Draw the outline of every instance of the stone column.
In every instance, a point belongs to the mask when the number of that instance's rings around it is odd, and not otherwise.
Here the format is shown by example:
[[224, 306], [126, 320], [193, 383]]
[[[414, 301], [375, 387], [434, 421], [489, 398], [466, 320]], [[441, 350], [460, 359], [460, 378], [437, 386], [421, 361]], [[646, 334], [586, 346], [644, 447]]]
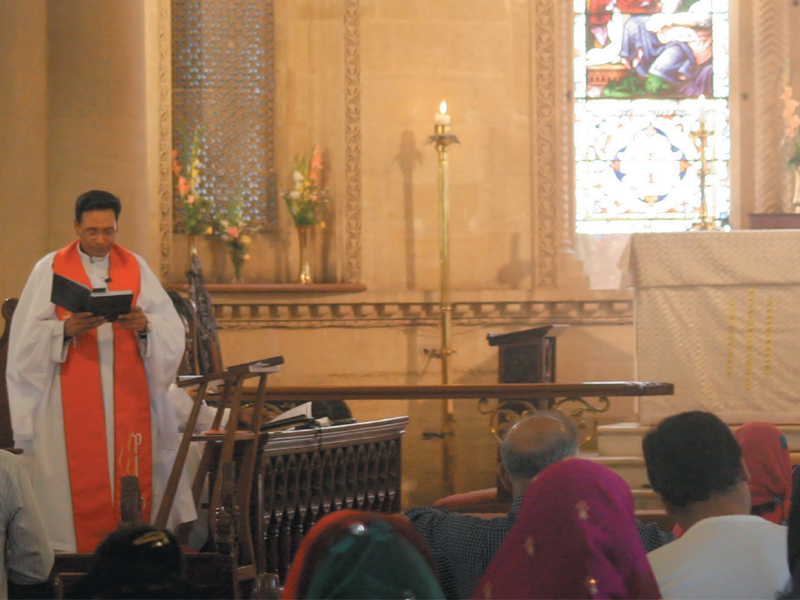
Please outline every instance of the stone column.
[[34, 264], [48, 250], [47, 185], [47, 41], [46, 36], [47, 16], [45, 0], [0, 0], [0, 124], [0, 237], [0, 303], [7, 297], [18, 297]]
[[760, 0], [753, 3], [755, 83], [755, 150], [754, 154], [756, 211], [761, 213], [784, 212], [784, 203], [788, 201], [784, 194], [787, 174], [782, 146], [783, 134], [782, 103], [779, 97], [789, 49], [789, 17], [787, 0]]
[[151, 160], [153, 143], [158, 148], [157, 134], [151, 134], [153, 104], [149, 94], [154, 85], [148, 75], [158, 65], [148, 65], [148, 40], [146, 18], [157, 5], [143, 0], [72, 0], [68, 2], [50, 0], [47, 4], [48, 79], [48, 151], [50, 214], [50, 245], [62, 246], [74, 239], [71, 211], [77, 195], [91, 189], [105, 189], [118, 195], [123, 203], [119, 239], [120, 243], [143, 256], [154, 269], [158, 270], [159, 254], [158, 221], [152, 216], [158, 209], [158, 182], [157, 161]]

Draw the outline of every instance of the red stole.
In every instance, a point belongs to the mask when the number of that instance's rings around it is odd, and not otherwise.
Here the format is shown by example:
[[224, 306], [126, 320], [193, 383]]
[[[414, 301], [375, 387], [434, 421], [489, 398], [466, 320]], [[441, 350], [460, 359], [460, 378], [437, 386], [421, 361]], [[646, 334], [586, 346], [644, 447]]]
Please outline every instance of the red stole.
[[[138, 441], [138, 474], [144, 505], [143, 520], [148, 523], [152, 496], [152, 450], [150, 400], [144, 365], [137, 345], [136, 332], [124, 329], [114, 322], [114, 410], [115, 497], [112, 504], [109, 474], [107, 442], [96, 329], [80, 335], [69, 349], [66, 361], [61, 366], [62, 402], [77, 551], [81, 553], [92, 552], [107, 534], [115, 530], [119, 521], [120, 478], [125, 475], [134, 475], [136, 467], [135, 447]], [[133, 290], [135, 306], [140, 290], [141, 281], [139, 265], [134, 255], [115, 244], [111, 249], [109, 264], [109, 290]], [[53, 265], [54, 272], [92, 287], [81, 261], [78, 240], [56, 253]], [[65, 321], [71, 314], [57, 306], [58, 319]]]

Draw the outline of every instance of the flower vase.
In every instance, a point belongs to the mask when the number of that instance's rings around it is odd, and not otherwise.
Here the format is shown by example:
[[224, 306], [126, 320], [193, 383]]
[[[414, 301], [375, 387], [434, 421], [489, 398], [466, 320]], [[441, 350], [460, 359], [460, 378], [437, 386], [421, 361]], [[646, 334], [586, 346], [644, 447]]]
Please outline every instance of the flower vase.
[[299, 242], [299, 268], [298, 281], [302, 284], [309, 284], [313, 283], [313, 271], [311, 261], [311, 246], [314, 229], [314, 226], [304, 226], [296, 225]]
[[800, 165], [795, 165], [792, 169], [792, 205], [792, 211], [796, 214], [800, 213]]
[[234, 274], [234, 283], [241, 284], [245, 283], [244, 276], [244, 260], [232, 260], [233, 264]]
[[190, 271], [192, 267], [192, 257], [198, 254], [197, 242], [198, 234], [188, 234], [188, 251], [187, 260], [186, 271]]

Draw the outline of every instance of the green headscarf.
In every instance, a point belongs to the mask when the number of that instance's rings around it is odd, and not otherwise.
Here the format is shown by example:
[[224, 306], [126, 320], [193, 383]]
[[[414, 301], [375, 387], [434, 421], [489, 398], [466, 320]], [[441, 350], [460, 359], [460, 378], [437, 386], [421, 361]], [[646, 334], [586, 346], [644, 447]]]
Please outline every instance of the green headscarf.
[[432, 571], [418, 551], [386, 522], [376, 520], [367, 525], [356, 523], [347, 528], [342, 535], [332, 542], [327, 554], [318, 564], [310, 581], [306, 599], [443, 599], [444, 595]]

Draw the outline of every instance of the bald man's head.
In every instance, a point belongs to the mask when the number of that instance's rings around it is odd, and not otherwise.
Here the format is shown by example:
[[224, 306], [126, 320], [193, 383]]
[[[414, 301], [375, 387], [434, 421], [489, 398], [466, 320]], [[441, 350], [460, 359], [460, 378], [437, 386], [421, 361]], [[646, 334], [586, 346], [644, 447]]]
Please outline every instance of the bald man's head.
[[523, 487], [542, 470], [551, 464], [575, 455], [578, 449], [578, 433], [572, 422], [561, 413], [551, 412], [540, 412], [519, 422], [511, 428], [500, 446], [500, 451], [503, 469], [510, 479], [515, 483], [514, 488]]

